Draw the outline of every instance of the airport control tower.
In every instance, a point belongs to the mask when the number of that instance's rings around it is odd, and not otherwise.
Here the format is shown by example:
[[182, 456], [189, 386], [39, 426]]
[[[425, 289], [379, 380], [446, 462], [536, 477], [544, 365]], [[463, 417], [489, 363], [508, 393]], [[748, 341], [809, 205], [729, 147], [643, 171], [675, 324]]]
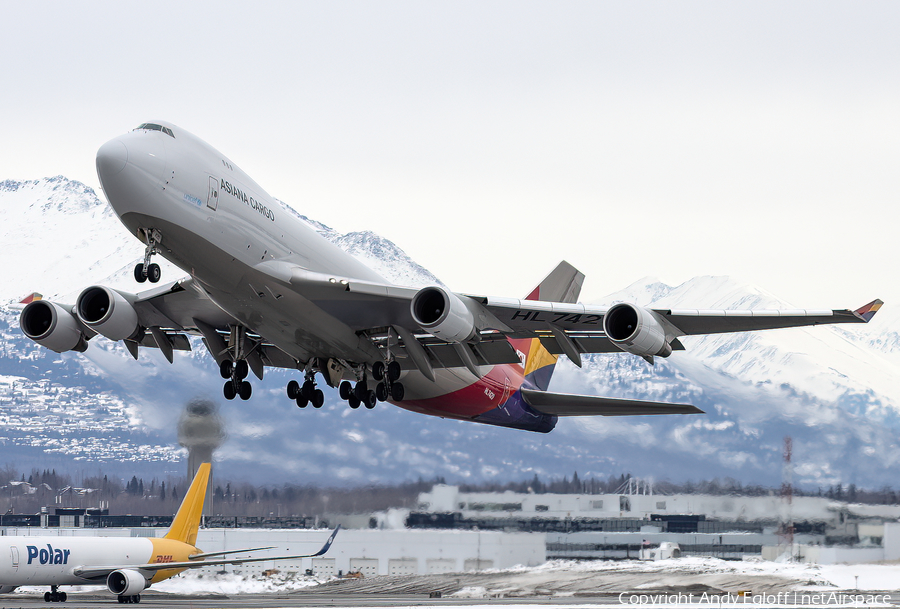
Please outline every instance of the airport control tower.
[[[213, 464], [213, 453], [223, 443], [227, 436], [224, 421], [218, 412], [217, 406], [214, 402], [204, 399], [194, 399], [187, 404], [180, 417], [178, 425], [178, 438], [179, 444], [188, 450], [188, 480], [192, 480], [201, 463], [207, 462]], [[205, 506], [209, 507], [213, 484], [209, 484]]]

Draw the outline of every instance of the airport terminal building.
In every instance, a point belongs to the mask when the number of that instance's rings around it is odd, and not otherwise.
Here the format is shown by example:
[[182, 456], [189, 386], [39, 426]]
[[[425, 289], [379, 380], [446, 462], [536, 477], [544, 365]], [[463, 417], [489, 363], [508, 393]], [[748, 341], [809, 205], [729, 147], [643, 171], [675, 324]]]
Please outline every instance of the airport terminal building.
[[[796, 560], [821, 563], [861, 563], [900, 559], [900, 506], [850, 504], [819, 497], [794, 497], [787, 510], [780, 496], [653, 495], [648, 493], [603, 494], [466, 493], [453, 486], [437, 485], [429, 492], [420, 494], [416, 509], [367, 514], [329, 514], [324, 521], [294, 517], [270, 520], [263, 526], [253, 520], [210, 517], [196, 540], [205, 553], [273, 545], [272, 555], [313, 553], [326, 540], [329, 528], [341, 523], [344, 527], [327, 556], [290, 561], [250, 563], [225, 569], [250, 576], [271, 571], [328, 576], [357, 572], [364, 576], [454, 573], [539, 565], [551, 559], [606, 560], [647, 558], [647, 549], [677, 543], [680, 555], [699, 555], [738, 560], [748, 557], [771, 559], [790, 553]], [[9, 517], [0, 520], [0, 535], [114, 536], [153, 537], [164, 535], [169, 522], [163, 517], [118, 517], [60, 508], [55, 515]], [[785, 521], [793, 523], [793, 539], [783, 533]]]

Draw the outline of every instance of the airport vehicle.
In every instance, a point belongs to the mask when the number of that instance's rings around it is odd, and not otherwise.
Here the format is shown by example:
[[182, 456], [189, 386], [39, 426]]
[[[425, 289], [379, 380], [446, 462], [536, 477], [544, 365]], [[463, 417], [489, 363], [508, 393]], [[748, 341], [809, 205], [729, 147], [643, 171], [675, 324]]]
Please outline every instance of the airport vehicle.
[[123, 343], [136, 359], [141, 347], [159, 348], [171, 363], [174, 351], [190, 349], [189, 335], [200, 336], [221, 370], [225, 398], [251, 398], [250, 370], [262, 380], [266, 366], [296, 369], [303, 378], [288, 382], [285, 393], [300, 406], [322, 407], [325, 395], [316, 385], [317, 373], [354, 408], [383, 401], [420, 413], [540, 432], [552, 431], [559, 416], [675, 414], [701, 413], [694, 406], [547, 392], [557, 358], [563, 354], [580, 366], [582, 353], [625, 352], [651, 361], [682, 349], [681, 336], [823, 324], [867, 322], [882, 304], [877, 300], [857, 310], [729, 311], [650, 309], [625, 302], [604, 308], [576, 303], [585, 276], [564, 261], [524, 299], [466, 295], [436, 285], [418, 289], [394, 285], [326, 239], [262, 189], [232, 161], [195, 136], [165, 121], [149, 122], [101, 146], [96, 157], [98, 175], [110, 205], [128, 230], [145, 244], [145, 257], [133, 270], [137, 282], [160, 282], [160, 268], [151, 258], [158, 253], [190, 275], [136, 294], [96, 285], [85, 288], [71, 305], [35, 299], [24, 307], [19, 321], [25, 335], [53, 351], [85, 351], [89, 340], [98, 334]]
[[210, 463], [204, 463], [199, 468], [166, 535], [161, 538], [141, 538], [18, 536], [0, 537], [0, 556], [7, 557], [0, 561], [0, 593], [10, 593], [20, 586], [50, 586], [51, 590], [43, 595], [46, 602], [65, 602], [68, 594], [58, 591], [59, 585], [96, 585], [105, 583], [109, 591], [117, 596], [119, 603], [140, 603], [140, 593], [151, 585], [174, 576], [186, 569], [252, 562], [288, 560], [320, 556], [328, 551], [340, 528], [336, 528], [319, 551], [309, 555], [232, 558], [212, 558], [221, 556], [272, 549], [268, 547], [205, 553], [195, 547], [210, 471]]

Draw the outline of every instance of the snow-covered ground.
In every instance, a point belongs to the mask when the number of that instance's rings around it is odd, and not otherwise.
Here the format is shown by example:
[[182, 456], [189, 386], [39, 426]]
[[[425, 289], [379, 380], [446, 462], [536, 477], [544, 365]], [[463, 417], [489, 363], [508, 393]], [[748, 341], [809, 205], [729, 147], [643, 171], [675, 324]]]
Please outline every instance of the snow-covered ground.
[[[596, 590], [597, 580], [630, 582], [631, 588], [612, 587], [614, 591], [640, 594], [661, 593], [673, 588], [672, 582], [703, 581], [707, 578], [712, 588], [717, 587], [713, 580], [722, 581], [720, 576], [731, 576], [730, 581], [758, 582], [771, 579], [777, 590], [779, 582], [786, 584], [784, 591], [808, 592], [857, 591], [869, 593], [900, 590], [900, 564], [826, 565], [775, 562], [759, 560], [725, 561], [713, 558], [688, 557], [654, 562], [628, 561], [551, 561], [537, 567], [517, 567], [505, 570], [486, 571], [481, 575], [495, 575], [477, 585], [465, 586], [452, 596], [471, 599], [495, 597], [511, 591], [510, 583], [515, 584], [515, 596], [528, 596], [528, 587], [523, 582], [534, 582], [529, 595], [546, 595], [561, 599], [578, 595], [578, 591], [571, 589], [554, 593], [552, 582], [566, 580], [582, 582], [585, 591]], [[182, 595], [290, 593], [324, 583], [326, 579], [277, 573], [265, 578], [227, 574], [215, 576], [204, 576], [196, 572], [188, 572], [152, 586], [151, 591]], [[47, 587], [24, 587], [17, 590], [18, 594], [43, 593]], [[93, 587], [66, 587], [69, 593], [101, 589]], [[642, 583], [634, 584], [635, 578], [615, 578], [616, 574], [637, 576]], [[722, 592], [737, 593], [737, 589]], [[384, 578], [386, 587], [390, 578]]]

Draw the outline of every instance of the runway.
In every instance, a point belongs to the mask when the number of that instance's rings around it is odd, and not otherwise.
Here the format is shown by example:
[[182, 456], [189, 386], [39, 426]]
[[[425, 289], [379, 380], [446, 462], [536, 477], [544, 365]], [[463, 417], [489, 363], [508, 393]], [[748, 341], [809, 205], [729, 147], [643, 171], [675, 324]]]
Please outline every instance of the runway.
[[[620, 605], [615, 597], [604, 596], [573, 599], [532, 598], [484, 599], [430, 598], [426, 595], [336, 595], [332, 596], [299, 594], [208, 595], [191, 596], [162, 594], [150, 592], [141, 595], [140, 607], [164, 607], [248, 609], [269, 609], [307, 607], [351, 608], [358, 609], [392, 607], [422, 607], [529, 606], [576, 607], [582, 605]], [[93, 609], [120, 606], [113, 595], [99, 593], [70, 593], [67, 603], [45, 603], [39, 595], [16, 595], [0, 599], [0, 609], [55, 607], [70, 609]]]
[[[352, 594], [328, 596], [295, 593], [287, 594], [219, 595], [203, 595], [191, 596], [151, 593], [142, 594], [140, 606], [156, 608], [166, 607], [200, 609], [270, 609], [315, 607], [365, 609], [431, 607], [466, 607], [470, 609], [501, 607], [508, 609], [539, 606], [548, 609], [584, 608], [588, 606], [592, 609], [617, 608], [632, 606], [650, 607], [721, 608], [721, 603], [634, 603], [617, 595], [566, 598], [552, 597], [470, 599], [448, 598], [430, 598], [424, 595], [384, 595], [372, 594], [358, 595]], [[64, 607], [70, 609], [95, 609], [119, 606], [114, 596], [95, 593], [79, 593], [71, 595], [66, 603], [45, 603], [39, 595], [18, 595], [0, 600], [0, 609]], [[828, 603], [801, 604], [789, 602], [756, 604], [752, 600], [731, 604], [740, 607], [834, 607], [839, 605]], [[887, 601], [868, 606], [896, 607], [900, 604], [900, 594], [887, 595]]]
[[[869, 576], [861, 565], [848, 568], [862, 576], [850, 580], [838, 570], [798, 565], [724, 563], [713, 569], [714, 562], [682, 560], [669, 563], [590, 563], [505, 571], [392, 576], [319, 581], [302, 578], [281, 583], [295, 587], [267, 591], [247, 588], [265, 582], [251, 577], [236, 587], [225, 588], [226, 580], [188, 575], [161, 583], [169, 589], [150, 589], [141, 594], [141, 606], [240, 609], [304, 607], [343, 608], [468, 607], [542, 607], [546, 608], [651, 607], [715, 608], [724, 607], [775, 607], [900, 606], [900, 591], [884, 590], [896, 587], [895, 566], [867, 566]], [[0, 597], [0, 609], [34, 607], [92, 608], [118, 606], [116, 598], [101, 588], [69, 589], [66, 604], [43, 602], [43, 588], [31, 587]], [[829, 582], [826, 576], [837, 581], [860, 582], [862, 588]]]

